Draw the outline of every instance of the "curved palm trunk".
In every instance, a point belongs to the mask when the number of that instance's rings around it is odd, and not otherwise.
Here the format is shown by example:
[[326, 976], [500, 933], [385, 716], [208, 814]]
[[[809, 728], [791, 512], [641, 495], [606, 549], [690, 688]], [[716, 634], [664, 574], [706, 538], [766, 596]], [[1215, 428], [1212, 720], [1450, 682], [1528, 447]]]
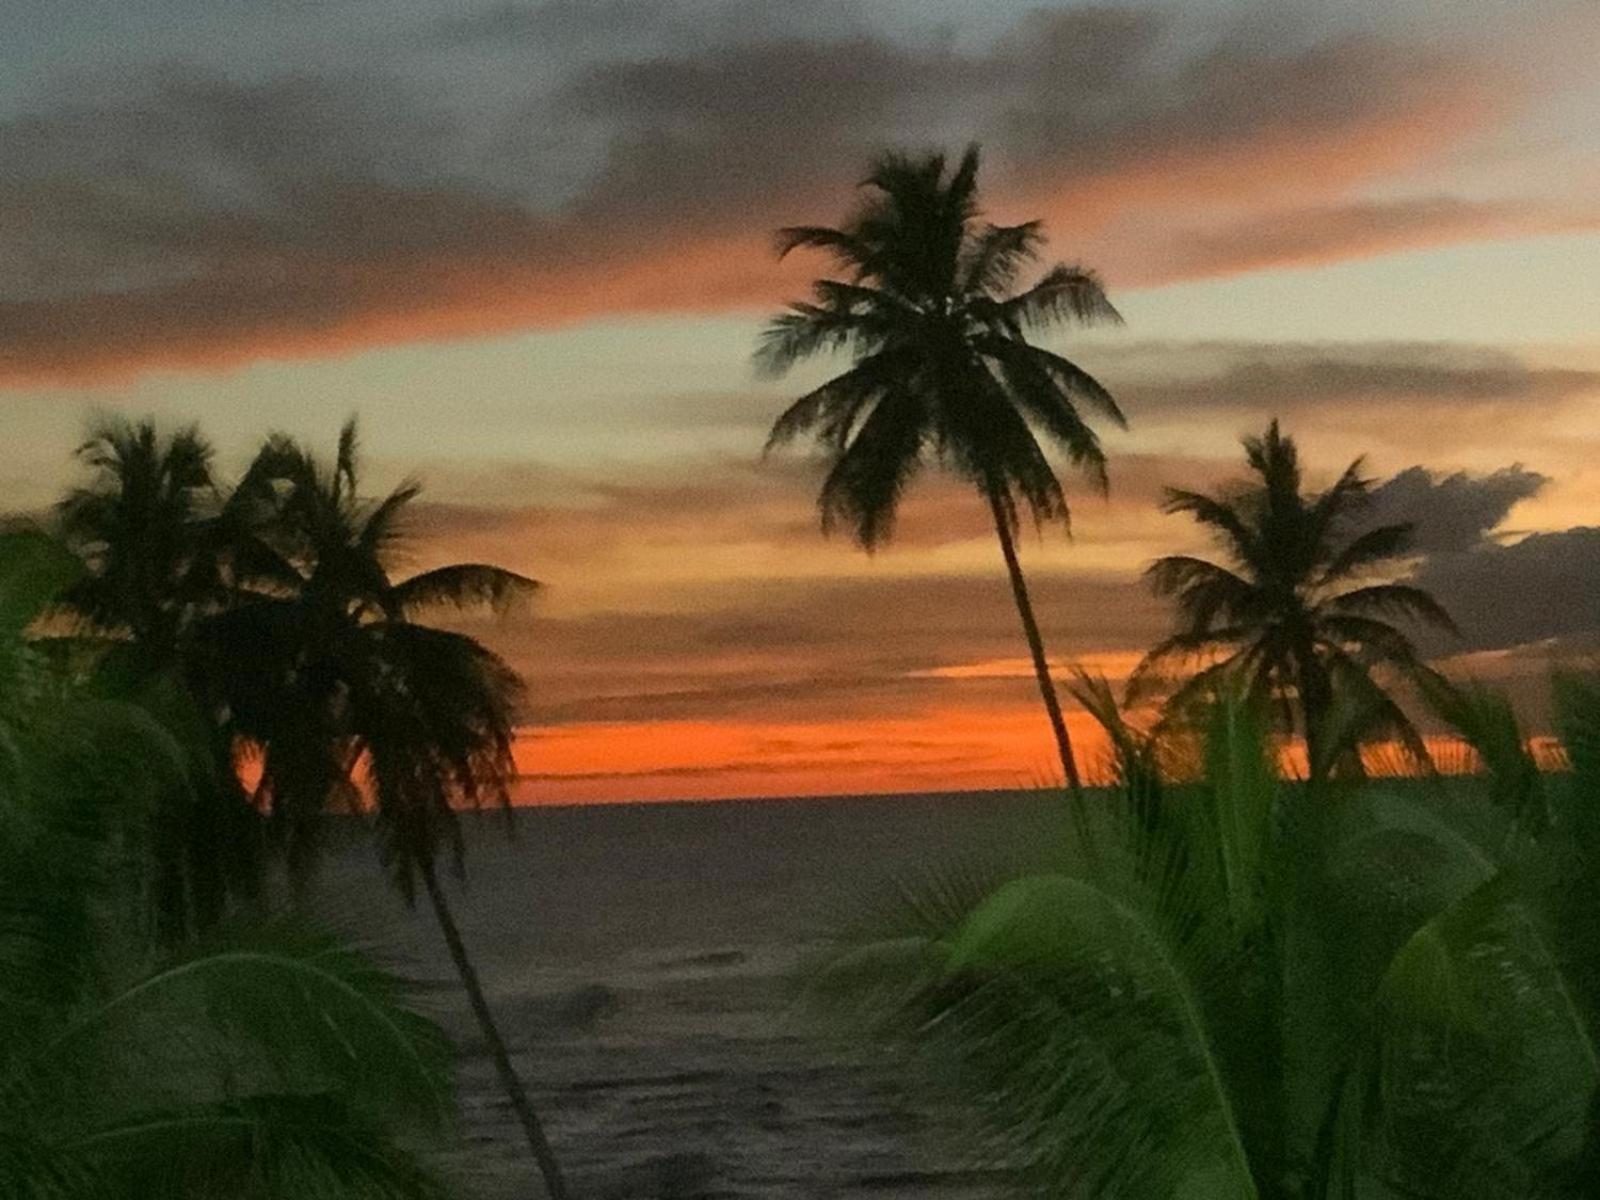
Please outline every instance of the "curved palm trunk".
[[569, 1195], [558, 1164], [524, 1087], [510, 1060], [507, 1049], [498, 1029], [431, 861], [423, 861], [419, 871], [453, 961], [465, 987], [473, 1013], [487, 1042], [498, 1074], [537, 1164], [550, 1200], [568, 1200]]
[[1050, 673], [1044, 649], [1013, 540], [1000, 499], [995, 493], [989, 492], [987, 496], [1010, 579], [1015, 601], [1029, 647], [1040, 692], [1050, 721], [1066, 780], [1074, 796], [1081, 796], [1082, 784], [1057, 694]]

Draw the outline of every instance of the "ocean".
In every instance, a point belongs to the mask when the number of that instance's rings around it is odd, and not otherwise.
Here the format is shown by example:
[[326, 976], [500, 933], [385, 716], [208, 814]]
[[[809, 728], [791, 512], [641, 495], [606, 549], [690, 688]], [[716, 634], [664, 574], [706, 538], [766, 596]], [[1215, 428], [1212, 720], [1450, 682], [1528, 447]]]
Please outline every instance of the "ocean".
[[[1060, 832], [1059, 798], [1041, 793], [982, 794], [532, 808], [518, 811], [513, 841], [493, 813], [466, 817], [467, 880], [451, 890], [459, 921], [522, 1075], [579, 1200], [687, 1200], [697, 1198], [931, 1197], [968, 1200], [1002, 1194], [1002, 1176], [982, 1163], [965, 1131], [968, 1116], [934, 1095], [906, 1066], [798, 1004], [799, 974], [828, 938], [896, 885], [940, 868], [1040, 860]], [[443, 1167], [467, 1197], [501, 1200], [539, 1195], [520, 1133], [498, 1087], [428, 909], [408, 911], [384, 881], [371, 845], [351, 843], [332, 853], [313, 898], [317, 910], [425, 988], [426, 1003], [459, 1045], [459, 1144], [443, 1156]]]

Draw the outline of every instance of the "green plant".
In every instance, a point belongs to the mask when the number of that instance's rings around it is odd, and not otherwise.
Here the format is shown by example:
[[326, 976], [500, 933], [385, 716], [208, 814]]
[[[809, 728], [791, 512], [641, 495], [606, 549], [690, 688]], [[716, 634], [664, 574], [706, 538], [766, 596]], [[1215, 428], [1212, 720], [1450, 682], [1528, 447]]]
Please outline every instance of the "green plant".
[[399, 982], [338, 941], [292, 922], [267, 922], [221, 930], [180, 950], [151, 948], [141, 922], [128, 919], [129, 879], [141, 873], [149, 842], [140, 829], [165, 797], [188, 786], [192, 755], [139, 706], [102, 699], [60, 669], [26, 633], [60, 591], [82, 576], [75, 557], [39, 533], [0, 534], [0, 901], [0, 1194], [49, 1200], [242, 1197], [246, 1200], [334, 1200], [356, 1195], [385, 1200], [431, 1200], [444, 1192], [416, 1152], [448, 1115], [447, 1047], [440, 1030], [408, 1008]]
[[[1285, 783], [1278, 778], [1261, 700], [1230, 690], [1216, 701], [1204, 723], [1204, 779], [1192, 785], [1166, 784], [1153, 808], [1146, 790], [1094, 808], [1096, 855], [1067, 842], [1056, 867], [981, 888], [924, 888], [850, 937], [820, 976], [822, 993], [968, 1097], [996, 1158], [1014, 1168], [1018, 1184], [1052, 1196], [1195, 1197], [1576, 1197], [1593, 1171], [1600, 923], [1587, 815], [1600, 800], [1600, 777], [1589, 767], [1550, 781], [1552, 820], [1535, 836], [1513, 835], [1511, 814], [1482, 779]], [[1600, 706], [1574, 683], [1563, 694], [1564, 727], [1575, 745], [1600, 745]]]

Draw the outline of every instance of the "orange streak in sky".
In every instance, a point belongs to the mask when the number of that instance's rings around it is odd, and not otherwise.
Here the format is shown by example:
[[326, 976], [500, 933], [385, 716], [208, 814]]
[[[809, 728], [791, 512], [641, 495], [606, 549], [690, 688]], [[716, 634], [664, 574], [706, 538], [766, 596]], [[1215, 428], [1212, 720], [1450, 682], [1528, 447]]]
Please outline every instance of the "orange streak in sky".
[[[523, 776], [516, 798], [526, 804], [646, 801], [1034, 787], [1057, 781], [1061, 773], [1045, 718], [1036, 706], [996, 710], [939, 709], [916, 717], [804, 722], [679, 721], [575, 724], [525, 732], [516, 749]], [[1105, 755], [1105, 738], [1087, 713], [1067, 714], [1080, 759], [1093, 765]]]
[[[768, 306], [800, 289], [815, 263], [774, 263], [767, 229], [779, 216], [743, 213], [748, 228], [667, 230], [648, 241], [636, 234], [602, 246], [585, 240], [589, 232], [511, 208], [484, 214], [499, 224], [492, 250], [357, 259], [335, 264], [335, 275], [322, 260], [252, 262], [242, 253], [226, 270], [142, 292], [93, 294], [16, 308], [8, 346], [0, 354], [0, 380], [7, 384], [121, 384], [148, 370], [232, 367], [264, 358], [304, 359], [431, 340], [545, 329], [599, 317], [721, 313]], [[1107, 231], [1131, 214], [1153, 230], [1166, 230], [1177, 211], [1189, 225], [1197, 213], [1246, 215], [1299, 199], [1338, 200], [1359, 184], [1418, 164], [1488, 122], [1504, 108], [1506, 88], [1466, 76], [1391, 115], [1314, 130], [1265, 130], [1230, 145], [1154, 149], [1088, 177], [1027, 179], [999, 208], [1044, 217], [1056, 234], [1089, 251], [1114, 284], [1149, 286], [1191, 273], [1173, 272], [1166, 238]], [[1440, 231], [1379, 232], [1280, 257], [1297, 266], [1472, 235], [1471, 227]], [[1218, 275], [1279, 265], [1271, 254], [1251, 254], [1234, 263], [1213, 263], [1201, 274]], [[281, 293], [260, 284], [281, 274], [320, 285], [313, 294]], [[387, 197], [380, 193], [367, 201], [381, 208]], [[414, 204], [408, 193], [388, 200]]]
[[[680, 721], [576, 724], [523, 733], [515, 755], [523, 775], [514, 797], [518, 804], [580, 804], [1034, 788], [1060, 785], [1061, 773], [1047, 725], [1037, 708], [1023, 706], [998, 710], [945, 709], [915, 717], [823, 722]], [[1109, 747], [1102, 729], [1085, 712], [1066, 713], [1075, 748], [1091, 785], [1109, 782]], [[1456, 737], [1426, 736], [1427, 748], [1445, 774], [1480, 769]], [[1398, 744], [1368, 747], [1362, 754], [1373, 777], [1414, 772]], [[1285, 778], [1305, 778], [1305, 751], [1298, 739], [1280, 745], [1276, 756]], [[1528, 747], [1543, 770], [1561, 769], [1565, 761], [1548, 738], [1535, 738]]]
[[[521, 777], [512, 794], [517, 805], [595, 804], [1027, 789], [1060, 785], [1061, 774], [1047, 726], [1038, 710], [1025, 706], [999, 710], [943, 709], [919, 717], [805, 722], [670, 721], [573, 724], [523, 732], [514, 750]], [[1079, 759], [1091, 786], [1109, 782], [1110, 749], [1103, 731], [1085, 712], [1065, 713]], [[1455, 736], [1435, 735], [1423, 739], [1443, 775], [1481, 770], [1476, 757]], [[1371, 746], [1362, 755], [1372, 776], [1412, 772], [1398, 744]], [[1567, 769], [1565, 753], [1553, 737], [1530, 738], [1529, 749], [1542, 771]], [[1304, 747], [1297, 739], [1278, 747], [1277, 762], [1286, 779], [1305, 777]], [[260, 760], [246, 757], [235, 765], [249, 791], [260, 779]], [[357, 784], [366, 795], [364, 774]]]

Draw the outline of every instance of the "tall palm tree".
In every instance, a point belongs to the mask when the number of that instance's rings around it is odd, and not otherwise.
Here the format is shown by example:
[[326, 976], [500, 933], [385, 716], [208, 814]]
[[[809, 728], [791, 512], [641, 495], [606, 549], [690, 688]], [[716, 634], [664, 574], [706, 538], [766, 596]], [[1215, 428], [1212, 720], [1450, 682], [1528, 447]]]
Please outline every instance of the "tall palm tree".
[[221, 660], [235, 665], [232, 704], [241, 729], [264, 751], [261, 795], [290, 846], [291, 863], [308, 866], [320, 815], [331, 805], [369, 803], [387, 865], [409, 903], [420, 879], [499, 1074], [551, 1197], [565, 1200], [566, 1186], [539, 1119], [515, 1070], [437, 873], [440, 856], [462, 857], [457, 806], [487, 802], [508, 807], [520, 680], [500, 658], [470, 636], [423, 624], [416, 618], [439, 605], [503, 607], [536, 588], [534, 581], [497, 567], [471, 563], [449, 565], [395, 580], [390, 567], [404, 539], [403, 519], [420, 486], [408, 480], [374, 503], [360, 494], [355, 423], [345, 424], [331, 466], [284, 436], [266, 444], [239, 488], [272, 510], [270, 537], [282, 558], [274, 586], [260, 588], [214, 623]]
[[106, 700], [77, 675], [65, 676], [26, 630], [83, 571], [71, 553], [38, 533], [0, 534], [0, 839], [0, 1194], [49, 1200], [118, 1200], [159, 1194], [193, 1200], [224, 1195], [285, 1200], [360, 1194], [378, 1200], [441, 1200], [444, 1190], [407, 1145], [419, 1129], [439, 1129], [448, 1107], [447, 1045], [440, 1030], [407, 1008], [399, 983], [326, 935], [282, 922], [241, 926], [179, 951], [151, 951], [125, 917], [128, 880], [141, 872], [143, 840], [128, 838], [168, 789], [185, 786], [190, 756], [140, 707]]
[[1018, 291], [1020, 274], [1037, 259], [1043, 236], [1039, 221], [1001, 227], [981, 220], [977, 189], [978, 151], [974, 145], [949, 173], [942, 153], [913, 158], [891, 153], [876, 160], [865, 182], [868, 192], [842, 227], [788, 227], [779, 233], [780, 256], [802, 247], [825, 250], [848, 278], [818, 280], [810, 301], [796, 302], [769, 324], [757, 356], [759, 367], [774, 376], [823, 351], [848, 351], [854, 365], [793, 402], [772, 427], [768, 449], [802, 434], [812, 434], [832, 458], [819, 498], [824, 531], [842, 522], [868, 551], [888, 540], [903, 491], [929, 456], [975, 486], [989, 507], [1064, 772], [1075, 793], [1081, 780], [1014, 542], [1022, 509], [1036, 521], [1069, 521], [1068, 502], [1040, 436], [1104, 489], [1107, 465], [1099, 440], [1078, 410], [1081, 403], [1120, 427], [1126, 422], [1108, 390], [1075, 363], [1029, 340], [1029, 333], [1060, 324], [1121, 321], [1092, 271], [1057, 264]]
[[1313, 775], [1333, 768], [1325, 726], [1333, 716], [1336, 693], [1344, 693], [1369, 717], [1369, 731], [1397, 735], [1420, 761], [1426, 755], [1413, 724], [1371, 674], [1380, 665], [1414, 676], [1423, 667], [1412, 641], [1390, 618], [1401, 618], [1454, 633], [1454, 621], [1429, 593], [1408, 583], [1374, 579], [1375, 572], [1392, 571], [1411, 543], [1412, 526], [1400, 522], [1356, 532], [1353, 527], [1372, 490], [1358, 458], [1324, 493], [1305, 494], [1297, 447], [1273, 420], [1263, 436], [1243, 439], [1246, 460], [1257, 481], [1214, 495], [1168, 488], [1164, 511], [1189, 515], [1218, 539], [1226, 565], [1189, 555], [1163, 556], [1145, 574], [1156, 593], [1176, 599], [1178, 629], [1149, 652], [1133, 676], [1135, 692], [1173, 672], [1204, 663], [1172, 695], [1176, 708], [1233, 673], [1244, 675], [1255, 695], [1275, 700], [1285, 728], [1303, 733]]

